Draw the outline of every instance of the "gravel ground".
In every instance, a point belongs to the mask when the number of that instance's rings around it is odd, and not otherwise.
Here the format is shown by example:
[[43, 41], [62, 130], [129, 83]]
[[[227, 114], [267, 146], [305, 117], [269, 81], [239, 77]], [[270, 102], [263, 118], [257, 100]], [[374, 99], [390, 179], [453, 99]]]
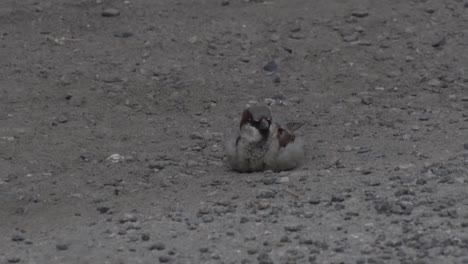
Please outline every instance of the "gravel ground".
[[[0, 242], [0, 263], [276, 263], [468, 263], [468, 2], [460, 0], [271, 0], [122, 0], [1, 0], [0, 5]], [[303, 120], [308, 124], [299, 130], [308, 150], [304, 166], [294, 171], [241, 174], [229, 170], [224, 163], [223, 140], [228, 131], [237, 127], [241, 110], [251, 99], [268, 102], [277, 120]]]

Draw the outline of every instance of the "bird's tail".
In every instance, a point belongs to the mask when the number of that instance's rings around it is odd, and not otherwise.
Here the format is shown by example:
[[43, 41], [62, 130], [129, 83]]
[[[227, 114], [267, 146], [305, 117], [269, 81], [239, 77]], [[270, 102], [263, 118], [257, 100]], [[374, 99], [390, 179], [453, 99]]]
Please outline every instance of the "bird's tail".
[[296, 131], [304, 125], [306, 124], [303, 122], [290, 122], [286, 124], [286, 127], [289, 131], [294, 132]]

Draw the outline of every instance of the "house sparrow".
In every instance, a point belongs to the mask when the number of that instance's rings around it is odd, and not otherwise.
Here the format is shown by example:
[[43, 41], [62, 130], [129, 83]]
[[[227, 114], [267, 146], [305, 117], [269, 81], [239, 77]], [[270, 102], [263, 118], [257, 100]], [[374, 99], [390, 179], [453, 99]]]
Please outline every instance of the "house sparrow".
[[267, 170], [280, 171], [293, 169], [300, 165], [304, 156], [304, 145], [301, 139], [296, 137], [294, 132], [301, 127], [304, 123], [288, 123], [285, 127], [273, 122], [269, 108], [263, 105], [255, 105], [244, 110], [241, 117], [240, 128], [236, 136], [230, 138], [226, 143], [226, 149], [227, 161], [232, 169], [241, 172], [249, 172]]

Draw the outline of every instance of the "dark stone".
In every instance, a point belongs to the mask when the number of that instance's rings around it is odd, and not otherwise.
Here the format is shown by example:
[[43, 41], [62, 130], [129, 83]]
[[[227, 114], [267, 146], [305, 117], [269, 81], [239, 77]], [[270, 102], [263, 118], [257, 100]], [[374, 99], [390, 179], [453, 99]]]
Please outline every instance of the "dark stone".
[[278, 68], [277, 63], [276, 65], [275, 61], [271, 61], [267, 63], [263, 68], [264, 71], [269, 72], [273, 72], [277, 70]]

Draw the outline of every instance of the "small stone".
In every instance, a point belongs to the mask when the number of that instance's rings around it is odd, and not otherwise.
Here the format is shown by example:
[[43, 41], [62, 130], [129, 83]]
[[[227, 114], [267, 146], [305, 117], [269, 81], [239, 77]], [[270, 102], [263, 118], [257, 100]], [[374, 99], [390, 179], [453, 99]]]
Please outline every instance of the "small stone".
[[18, 263], [22, 260], [18, 257], [12, 257], [7, 259], [8, 263]]
[[288, 183], [289, 183], [289, 177], [285, 176], [280, 178], [279, 177], [278, 183], [283, 183], [281, 184]]
[[381, 185], [381, 182], [377, 180], [372, 180], [368, 182], [367, 181], [367, 185], [373, 187]]
[[166, 247], [164, 243], [160, 242], [156, 242], [152, 244], [151, 244], [149, 248], [149, 250], [156, 250], [160, 251], [165, 249]]
[[258, 198], [265, 199], [274, 198], [276, 195], [275, 191], [269, 190], [260, 190], [256, 197]]
[[161, 170], [165, 168], [166, 166], [170, 165], [170, 162], [168, 161], [160, 160], [162, 161], [158, 161], [150, 162], [152, 163], [148, 164], [148, 168], [150, 169], [154, 169]]
[[77, 96], [67, 95], [66, 98], [67, 102], [68, 100], [71, 105], [78, 107], [82, 106], [85, 102], [85, 98], [81, 96]]
[[194, 132], [190, 134], [190, 139], [199, 140], [204, 139], [203, 135], [201, 133], [197, 132]]
[[101, 14], [102, 14], [103, 17], [114, 17], [120, 15], [120, 11], [114, 8], [107, 8], [103, 10]]
[[285, 243], [287, 243], [291, 242], [291, 241], [288, 236], [285, 235], [280, 238], [280, 242]]
[[198, 37], [197, 36], [193, 36], [189, 38], [188, 41], [190, 44], [194, 44], [198, 41]]
[[269, 208], [270, 206], [270, 202], [269, 202], [265, 200], [260, 200], [257, 205], [258, 210], [264, 210]]
[[267, 253], [264, 252], [264, 253], [259, 254], [257, 258], [259, 264], [272, 264], [274, 263]]
[[19, 234], [16, 234], [12, 236], [11, 240], [15, 242], [20, 242], [25, 240], [24, 236], [23, 236]]
[[364, 254], [368, 254], [372, 253], [373, 249], [372, 246], [368, 244], [364, 244], [361, 248], [361, 253]]
[[272, 72], [276, 71], [278, 67], [275, 61], [271, 61], [267, 63], [263, 68], [264, 71], [268, 72]]
[[463, 144], [463, 148], [466, 150], [468, 150], [468, 143], [464, 143], [466, 144]]
[[396, 167], [396, 170], [407, 170], [414, 167], [415, 165], [411, 163], [407, 163], [409, 164], [401, 164]]
[[258, 253], [258, 248], [249, 248], [248, 247], [247, 252], [249, 255], [253, 255]]
[[414, 61], [414, 57], [410, 56], [406, 56], [405, 58], [406, 62], [410, 62]]
[[371, 97], [364, 97], [361, 99], [361, 103], [365, 105], [370, 105], [374, 102], [373, 101]]
[[131, 222], [135, 222], [137, 221], [137, 217], [134, 215], [129, 213], [125, 213], [123, 217], [119, 219], [119, 223], [124, 224], [122, 223]]
[[[121, 38], [128, 38], [133, 36], [134, 34], [130, 32], [124, 31], [122, 32], [114, 32], [113, 35], [114, 37]], [[144, 75], [149, 75], [147, 74], [141, 74]]]
[[300, 103], [302, 100], [303, 99], [297, 96], [292, 96], [294, 97], [291, 97], [287, 100], [293, 103]]
[[102, 207], [98, 207], [97, 210], [99, 213], [104, 214], [108, 212], [110, 208], [105, 206], [100, 206]]
[[231, 3], [230, 2], [229, 0], [224, 0], [222, 1], [221, 2], [221, 6], [227, 6]]
[[287, 231], [292, 232], [297, 232], [299, 231], [304, 227], [300, 224], [288, 224], [283, 228]]
[[144, 241], [149, 241], [150, 237], [151, 236], [147, 233], [143, 233], [142, 235], [141, 233], [141, 240]]
[[339, 193], [337, 194], [333, 194], [331, 197], [331, 201], [334, 202], [343, 202], [345, 199], [343, 195], [344, 194]]
[[437, 49], [442, 49], [444, 45], [445, 47], [446, 41], [446, 37], [444, 36], [437, 36], [439, 37], [435, 38], [431, 45], [433, 45], [431, 46]]
[[69, 244], [67, 243], [60, 243], [56, 244], [56, 249], [61, 251], [68, 250], [69, 246]]
[[209, 223], [214, 221], [214, 217], [210, 215], [205, 215], [202, 217], [202, 221], [205, 223]]
[[[298, 40], [301, 39], [305, 38], [305, 36], [303, 34], [299, 33], [291, 33], [290, 35], [289, 33], [289, 38]], [[291, 53], [290, 51], [289, 53]]]
[[162, 263], [166, 263], [170, 261], [172, 259], [168, 256], [160, 256], [159, 258], [159, 262]]
[[309, 203], [315, 205], [319, 204], [321, 202], [320, 197], [316, 196], [317, 197], [313, 196], [315, 197], [310, 197], [308, 200]]
[[125, 157], [121, 155], [116, 153], [111, 155], [107, 158], [105, 159], [111, 161], [112, 163], [116, 163], [123, 162], [125, 159]]
[[57, 117], [56, 121], [57, 119], [57, 122], [61, 123], [65, 123], [68, 122], [68, 118], [66, 114], [61, 114]]
[[350, 14], [355, 17], [362, 18], [367, 17], [369, 14], [369, 12], [365, 10], [355, 10]]
[[358, 32], [354, 32], [349, 34], [343, 35], [343, 41], [348, 42], [353, 42], [358, 40], [359, 38], [359, 34]]
[[280, 40], [280, 35], [276, 34], [272, 34], [270, 37], [270, 41], [272, 42], [276, 42]]
[[435, 78], [434, 78], [430, 80], [429, 80], [427, 84], [430, 86], [435, 87], [439, 87], [443, 84], [442, 83], [439, 79]]

